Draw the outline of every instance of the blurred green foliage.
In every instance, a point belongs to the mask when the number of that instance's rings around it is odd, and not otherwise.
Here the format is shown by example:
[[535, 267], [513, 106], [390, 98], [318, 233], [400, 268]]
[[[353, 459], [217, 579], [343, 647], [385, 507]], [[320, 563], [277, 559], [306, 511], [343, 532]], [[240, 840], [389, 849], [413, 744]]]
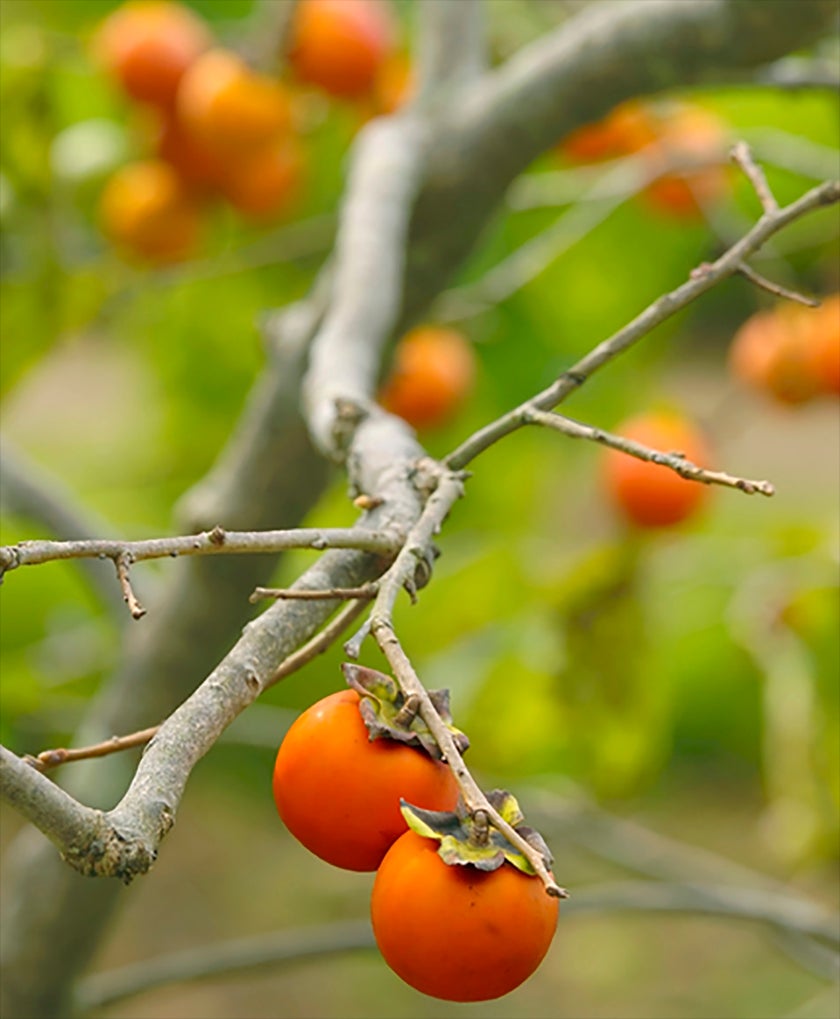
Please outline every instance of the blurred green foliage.
[[[734, 787], [761, 804], [767, 852], [793, 868], [818, 864], [837, 855], [840, 758], [837, 407], [826, 402], [786, 411], [740, 389], [725, 373], [726, 346], [741, 320], [773, 299], [736, 278], [673, 319], [575, 395], [569, 414], [611, 428], [625, 415], [662, 401], [682, 408], [710, 430], [723, 470], [774, 480], [780, 493], [771, 501], [718, 489], [704, 518], [672, 532], [641, 537], [627, 533], [599, 491], [599, 449], [542, 432], [524, 430], [484, 454], [442, 535], [437, 573], [416, 607], [400, 604], [396, 623], [427, 684], [451, 687], [456, 723], [470, 734], [472, 766], [512, 787], [528, 778], [569, 775], [600, 798], [681, 796], [681, 781]], [[90, 0], [4, 1], [0, 62], [3, 116], [0, 137], [0, 292], [2, 425], [5, 436], [68, 484], [127, 538], [169, 533], [175, 499], [207, 471], [264, 360], [256, 323], [261, 313], [304, 294], [329, 243], [325, 234], [284, 224], [265, 230], [244, 227], [222, 210], [212, 212], [201, 258], [162, 271], [123, 265], [98, 232], [95, 203], [108, 172], [142, 147], [135, 116], [92, 65], [86, 49], [94, 25], [115, 4]], [[506, 302], [464, 323], [481, 361], [476, 396], [449, 427], [423, 438], [433, 453], [444, 454], [471, 431], [532, 394], [733, 238], [759, 212], [753, 192], [741, 180], [712, 223], [674, 222], [631, 199]], [[22, 753], [65, 741], [119, 653], [119, 641], [73, 564], [52, 564], [11, 574], [3, 588], [2, 740]], [[808, 142], [836, 151], [840, 138], [837, 98], [830, 95], [743, 88], [704, 92], [701, 99], [762, 154], [761, 138], [771, 129], [798, 165], [809, 161]], [[310, 171], [297, 222], [336, 213], [358, 111], [312, 101], [304, 120]], [[837, 211], [829, 210], [795, 225], [757, 263], [770, 277], [820, 295], [838, 290]], [[501, 213], [461, 278], [472, 281], [556, 219], [558, 208]], [[342, 683], [335, 650], [265, 695], [270, 705], [299, 709]], [[254, 5], [244, 0], [194, 2], [223, 38], [247, 38]], [[264, 747], [220, 750], [219, 774], [252, 790], [271, 753]], [[310, 523], [340, 525], [354, 519], [341, 482], [314, 509]], [[814, 182], [804, 173], [767, 163], [768, 179], [782, 202], [796, 198]], [[2, 543], [42, 535], [36, 522], [4, 515]], [[137, 587], [150, 589], [177, 562], [138, 567]], [[275, 581], [289, 582], [311, 558], [300, 552], [286, 557]], [[559, 168], [557, 156], [549, 153], [532, 168], [534, 175]]]

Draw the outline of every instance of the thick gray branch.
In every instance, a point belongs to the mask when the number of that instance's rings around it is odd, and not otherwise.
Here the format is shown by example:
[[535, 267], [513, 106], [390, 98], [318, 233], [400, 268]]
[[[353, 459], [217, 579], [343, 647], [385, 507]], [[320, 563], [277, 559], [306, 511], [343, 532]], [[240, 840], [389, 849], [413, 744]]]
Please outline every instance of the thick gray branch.
[[594, 3], [552, 33], [523, 48], [511, 60], [464, 91], [438, 121], [426, 179], [413, 216], [403, 322], [410, 323], [459, 268], [513, 180], [542, 152], [581, 124], [599, 119], [623, 99], [731, 77], [733, 71], [755, 68], [804, 47], [831, 30], [836, 16], [836, 0], [641, 0], [632, 2]]

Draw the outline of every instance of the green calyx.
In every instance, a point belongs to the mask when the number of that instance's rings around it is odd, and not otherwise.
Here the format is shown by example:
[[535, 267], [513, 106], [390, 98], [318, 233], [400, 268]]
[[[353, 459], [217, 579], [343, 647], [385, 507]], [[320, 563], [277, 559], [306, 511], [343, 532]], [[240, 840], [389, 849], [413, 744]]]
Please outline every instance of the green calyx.
[[[361, 699], [359, 709], [371, 740], [382, 738], [392, 739], [409, 745], [421, 747], [436, 760], [441, 760], [443, 756], [433, 735], [419, 713], [419, 703], [412, 697], [407, 697], [392, 678], [376, 670], [350, 663], [342, 663], [342, 669], [348, 685], [358, 693]], [[452, 724], [448, 690], [429, 691], [429, 698], [449, 731], [460, 753], [464, 752], [469, 746], [469, 738]]]
[[[439, 855], [449, 865], [470, 865], [484, 871], [495, 871], [507, 861], [524, 873], [534, 875], [536, 870], [521, 850], [513, 845], [501, 831], [494, 827], [485, 811], [479, 810], [470, 815], [460, 799], [455, 812], [440, 812], [425, 810], [401, 800], [401, 811], [409, 827], [423, 837], [436, 839], [440, 842]], [[547, 868], [551, 867], [553, 860], [549, 849], [539, 832], [523, 823], [524, 817], [514, 796], [503, 790], [494, 790], [487, 794], [488, 801], [501, 817], [543, 857]]]

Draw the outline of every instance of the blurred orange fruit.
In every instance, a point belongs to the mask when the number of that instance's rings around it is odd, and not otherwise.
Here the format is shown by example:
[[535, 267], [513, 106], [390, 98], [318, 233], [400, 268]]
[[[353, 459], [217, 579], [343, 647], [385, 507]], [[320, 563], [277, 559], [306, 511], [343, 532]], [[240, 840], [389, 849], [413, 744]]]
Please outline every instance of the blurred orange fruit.
[[300, 81], [316, 86], [334, 96], [345, 98], [357, 98], [372, 92], [378, 71], [394, 45], [394, 29], [391, 12], [385, 0], [300, 0], [295, 9], [287, 57], [291, 69]]
[[297, 142], [292, 139], [287, 139], [277, 145], [257, 152], [233, 164], [226, 172], [222, 186], [222, 192], [229, 202], [245, 217], [257, 221], [267, 221], [283, 215], [289, 211], [298, 196], [304, 175], [304, 162], [302, 150]]
[[833, 295], [817, 309], [788, 304], [754, 314], [737, 331], [729, 351], [729, 365], [734, 376], [751, 387], [764, 392], [780, 402], [793, 405], [806, 402], [821, 394], [840, 392], [840, 295]]
[[[602, 473], [605, 490], [612, 504], [627, 521], [641, 528], [657, 528], [673, 526], [693, 516], [707, 500], [709, 493], [708, 485], [684, 478], [668, 467], [639, 459], [617, 450], [610, 449], [604, 454]], [[681, 415], [670, 412], [648, 412], [630, 418], [618, 426], [617, 431], [621, 436], [663, 453], [679, 453], [697, 466], [708, 466], [711, 458], [706, 441], [699, 428]]]
[[199, 214], [175, 170], [163, 161], [149, 160], [128, 165], [117, 171], [107, 183], [100, 201], [100, 215], [104, 232], [127, 254], [153, 264], [160, 264], [181, 260], [192, 254], [196, 246], [199, 232]]
[[216, 48], [204, 54], [192, 65], [181, 81], [177, 99], [178, 115], [185, 128], [198, 141], [217, 152], [237, 156], [274, 143], [287, 132], [290, 122], [290, 100], [284, 87], [269, 77], [255, 73], [234, 53]]
[[423, 326], [412, 330], [401, 339], [395, 350], [392, 370], [380, 393], [380, 401], [385, 409], [401, 417], [416, 429], [435, 427], [448, 421], [462, 405], [473, 387], [475, 372], [475, 357], [470, 343], [462, 334], [454, 330], [431, 326]]
[[94, 53], [128, 95], [136, 100], [166, 107], [173, 105], [180, 80], [188, 68], [212, 43], [210, 32], [204, 22], [188, 8], [166, 0], [134, 0], [121, 6], [105, 19], [94, 39]]

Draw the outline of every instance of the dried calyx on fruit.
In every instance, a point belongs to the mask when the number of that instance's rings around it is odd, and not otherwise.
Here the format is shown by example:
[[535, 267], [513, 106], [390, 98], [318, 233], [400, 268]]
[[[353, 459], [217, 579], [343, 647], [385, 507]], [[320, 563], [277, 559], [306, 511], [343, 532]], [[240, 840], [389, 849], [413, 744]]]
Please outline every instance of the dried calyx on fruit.
[[[342, 663], [342, 670], [348, 685], [361, 696], [359, 710], [371, 740], [381, 737], [386, 737], [409, 745], [421, 747], [436, 760], [442, 760], [442, 754], [433, 735], [419, 712], [419, 703], [415, 697], [405, 695], [391, 677], [374, 669], [349, 663]], [[469, 746], [469, 738], [452, 724], [448, 690], [429, 691], [429, 697], [438, 714], [449, 730], [458, 749], [462, 754]]]
[[[438, 854], [447, 865], [471, 865], [483, 871], [494, 871], [507, 862], [528, 875], [536, 874], [533, 866], [521, 850], [513, 845], [490, 821], [486, 812], [480, 809], [470, 813], [460, 798], [454, 812], [428, 811], [401, 800], [401, 811], [409, 828], [421, 836], [440, 841]], [[510, 826], [542, 856], [549, 870], [554, 861], [546, 842], [537, 830], [524, 824], [524, 816], [515, 797], [505, 790], [493, 790], [487, 794], [488, 802]]]

